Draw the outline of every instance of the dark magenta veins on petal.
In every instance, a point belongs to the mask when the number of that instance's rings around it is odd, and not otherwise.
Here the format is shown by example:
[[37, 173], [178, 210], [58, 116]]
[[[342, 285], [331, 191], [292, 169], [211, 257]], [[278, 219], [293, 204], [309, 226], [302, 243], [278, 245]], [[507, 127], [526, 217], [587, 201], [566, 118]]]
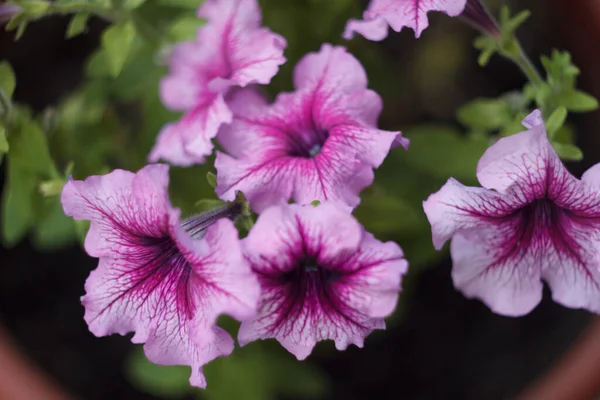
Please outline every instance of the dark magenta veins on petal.
[[579, 244], [569, 235], [569, 230], [570, 226], [573, 222], [570, 217], [570, 212], [558, 206], [550, 200], [545, 198], [536, 200], [517, 211], [512, 217], [516, 219], [515, 230], [515, 234], [507, 237], [502, 245], [505, 249], [504, 257], [509, 258], [513, 256], [524, 254], [531, 246], [535, 246], [539, 251], [544, 251], [546, 246], [552, 246], [560, 253], [576, 258], [578, 262], [582, 262], [579, 258], [580, 248]]
[[138, 297], [143, 299], [142, 304], [152, 295], [156, 294], [166, 301], [173, 298], [177, 303], [177, 308], [181, 317], [192, 319], [194, 312], [194, 306], [189, 295], [189, 287], [192, 274], [192, 268], [178, 248], [171, 236], [166, 235], [162, 237], [150, 237], [146, 236], [136, 238], [134, 245], [136, 251], [129, 255], [125, 261], [129, 264], [129, 268], [122, 273], [127, 275], [127, 283], [111, 304], [125, 297]]

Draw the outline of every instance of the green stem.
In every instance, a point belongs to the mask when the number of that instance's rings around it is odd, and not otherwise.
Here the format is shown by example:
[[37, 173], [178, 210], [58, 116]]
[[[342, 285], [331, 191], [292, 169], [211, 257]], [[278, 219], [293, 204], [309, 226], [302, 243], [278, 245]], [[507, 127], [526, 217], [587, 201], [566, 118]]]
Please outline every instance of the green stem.
[[539, 88], [544, 82], [544, 81], [540, 74], [524, 51], [522, 49], [520, 45], [518, 45], [519, 49], [518, 55], [510, 57], [520, 68], [529, 80], [534, 87]]

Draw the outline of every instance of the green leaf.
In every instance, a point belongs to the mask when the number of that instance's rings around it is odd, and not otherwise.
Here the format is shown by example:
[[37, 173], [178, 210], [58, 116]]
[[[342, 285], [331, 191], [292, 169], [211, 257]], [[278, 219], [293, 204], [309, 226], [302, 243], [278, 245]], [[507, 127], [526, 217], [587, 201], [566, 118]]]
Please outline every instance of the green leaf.
[[189, 379], [191, 372], [190, 367], [182, 366], [162, 366], [154, 364], [147, 360], [143, 352], [142, 346], [136, 346], [132, 353], [125, 363], [125, 371], [133, 385], [142, 390], [153, 395], [163, 397], [179, 397], [185, 395], [193, 390], [189, 383]]
[[65, 215], [59, 197], [44, 199], [41, 205], [40, 216], [36, 215], [35, 229], [33, 235], [33, 243], [35, 247], [41, 250], [52, 250], [63, 246], [72, 242], [76, 237], [76, 227], [74, 221]]
[[557, 97], [557, 102], [571, 111], [580, 112], [584, 112], [593, 111], [598, 108], [598, 101], [592, 96], [584, 92], [576, 90], [574, 90], [562, 94]]
[[458, 120], [463, 124], [473, 129], [492, 130], [498, 129], [508, 123], [512, 120], [512, 114], [508, 104], [501, 98], [497, 99], [476, 99], [460, 107], [457, 113]]
[[123, 5], [126, 9], [131, 10], [137, 8], [146, 2], [146, 0], [124, 0], [123, 3]]
[[198, 8], [203, 2], [203, 0], [157, 0], [156, 3], [159, 4], [163, 5], [167, 5], [171, 7], [176, 7], [194, 9], [194, 10]]
[[215, 174], [211, 172], [208, 172], [206, 176], [207, 181], [209, 185], [213, 188], [216, 188], [217, 186], [217, 178]]
[[256, 400], [275, 400], [284, 397], [313, 399], [311, 398], [322, 398], [328, 391], [328, 382], [321, 372], [309, 363], [299, 363], [290, 354], [279, 353], [280, 349], [272, 350], [262, 343], [254, 342], [235, 351], [231, 356], [219, 358], [204, 367], [205, 374], [209, 383], [207, 389], [203, 394], [208, 400], [229, 400], [233, 399]]
[[110, 72], [113, 77], [117, 77], [120, 73], [130, 52], [135, 35], [135, 27], [131, 21], [126, 21], [109, 27], [103, 34], [101, 40], [103, 50], [106, 55], [106, 59]]
[[376, 235], [405, 232], [409, 232], [420, 227], [419, 216], [414, 208], [408, 203], [397, 197], [381, 195], [376, 195], [372, 196], [364, 196], [355, 212], [355, 216], [365, 227], [370, 232]]
[[579, 161], [583, 159], [583, 154], [581, 150], [577, 147], [575, 145], [559, 143], [557, 142], [552, 142], [553, 146], [556, 152], [561, 159], [569, 161]]
[[9, 63], [3, 60], [0, 64], [0, 90], [2, 90], [8, 99], [12, 98], [16, 84], [15, 76], [13, 71]]
[[563, 126], [567, 116], [567, 109], [564, 107], [559, 107], [552, 113], [546, 122], [545, 126], [547, 131], [550, 138], [554, 137], [555, 133]]
[[33, 200], [36, 190], [36, 179], [34, 174], [19, 168], [18, 166], [11, 162], [11, 157], [9, 157], [8, 176], [3, 192], [2, 205], [2, 237], [4, 246], [11, 247], [21, 241], [33, 224], [34, 220], [34, 207]]
[[19, 128], [10, 138], [10, 147], [11, 145], [10, 160], [11, 164], [25, 171], [28, 171], [39, 177], [48, 178], [52, 178], [55, 171], [54, 165], [49, 153], [47, 139], [45, 134], [37, 122], [24, 118], [21, 122]]
[[204, 25], [206, 22], [194, 16], [186, 16], [175, 21], [170, 27], [167, 34], [172, 41], [177, 42], [192, 40], [196, 37], [198, 29]]
[[51, 3], [47, 1], [35, 0], [23, 0], [19, 2], [19, 6], [23, 8], [23, 12], [28, 18], [33, 19], [37, 19], [43, 17], [46, 13], [50, 7]]
[[67, 29], [66, 38], [71, 38], [81, 34], [85, 32], [87, 27], [87, 22], [90, 16], [89, 13], [82, 12], [75, 15], [71, 20]]
[[201, 199], [195, 203], [196, 208], [200, 211], [207, 211], [224, 206], [226, 204], [224, 201], [215, 199]]
[[1, 156], [9, 151], [9, 144], [6, 138], [6, 131], [4, 127], [0, 125], [0, 162], [1, 160]]
[[406, 136], [411, 139], [411, 149], [403, 155], [406, 162], [410, 167], [433, 176], [446, 179], [451, 176], [466, 182], [473, 182], [475, 178], [475, 173], [477, 162], [488, 146], [488, 142], [485, 136], [479, 136], [465, 137], [455, 130], [446, 126], [433, 124], [425, 124], [409, 129]]

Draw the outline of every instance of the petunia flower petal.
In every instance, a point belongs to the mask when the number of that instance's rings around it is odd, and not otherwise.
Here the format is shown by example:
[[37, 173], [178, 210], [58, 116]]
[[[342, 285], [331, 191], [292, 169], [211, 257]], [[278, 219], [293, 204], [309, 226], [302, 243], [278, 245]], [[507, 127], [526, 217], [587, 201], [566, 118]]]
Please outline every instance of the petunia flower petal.
[[[362, 347], [365, 337], [375, 329], [384, 329], [383, 317], [392, 312], [397, 300], [401, 276], [406, 272], [407, 264], [399, 247], [392, 243], [381, 243], [365, 232], [353, 217], [327, 202], [316, 207], [309, 206], [283, 205], [272, 207], [262, 213], [254, 227], [243, 243], [245, 253], [261, 282], [262, 288], [259, 314], [253, 319], [243, 322], [237, 338], [242, 346], [256, 339], [275, 338], [299, 359], [305, 359], [319, 340], [333, 339], [337, 348], [343, 351], [350, 343]], [[266, 244], [266, 237], [278, 237], [277, 241]]]
[[207, 24], [199, 30], [197, 40], [193, 42], [179, 44], [174, 47], [169, 64], [171, 73], [161, 81], [161, 96], [166, 106], [174, 110], [188, 111], [179, 123], [170, 125], [163, 130], [149, 158], [153, 162], [162, 159], [174, 164], [184, 166], [205, 161], [205, 157], [211, 154], [213, 147], [211, 141], [217, 134], [220, 126], [231, 122], [231, 112], [223, 99], [233, 87], [244, 87], [251, 84], [268, 84], [285, 60], [283, 53], [286, 43], [284, 38], [260, 26], [260, 11], [256, 0], [206, 0], [198, 12], [199, 16], [207, 19]]
[[118, 333], [123, 335], [134, 330], [133, 343], [145, 343], [145, 352], [151, 360], [165, 365], [180, 364], [192, 366], [191, 383], [205, 386], [201, 370], [202, 365], [218, 356], [231, 353], [233, 346], [232, 338], [215, 326], [218, 315], [225, 313], [239, 319], [253, 317], [259, 294], [258, 284], [241, 252], [237, 231], [230, 220], [221, 218], [208, 227], [202, 239], [194, 240], [184, 231], [179, 218], [179, 211], [171, 208], [167, 194], [169, 168], [165, 165], [149, 165], [136, 174], [118, 170], [104, 176], [95, 176], [82, 181], [69, 181], [63, 190], [62, 200], [65, 213], [77, 219], [91, 220], [91, 227], [86, 239], [86, 249], [89, 254], [100, 258], [98, 268], [91, 273], [86, 283], [86, 295], [81, 299], [86, 310], [84, 316], [91, 332], [98, 336]]
[[375, 92], [366, 89], [366, 75], [359, 62], [342, 48], [325, 44], [319, 53], [309, 54], [298, 63], [294, 76], [296, 92], [279, 94], [274, 104], [268, 105], [253, 92], [239, 91], [228, 99], [234, 113], [233, 122], [219, 133], [219, 140], [230, 155], [218, 153], [215, 165], [218, 171], [217, 194], [224, 200], [234, 199], [236, 191], [243, 191], [255, 211], [259, 211], [270, 205], [291, 199], [304, 205], [314, 200], [335, 202], [347, 208], [355, 207], [359, 201], [358, 193], [373, 182], [373, 169], [380, 166], [392, 146], [396, 144], [407, 146], [409, 142], [400, 138], [401, 133], [380, 130], [375, 126], [381, 109], [381, 100]]
[[384, 39], [387, 35], [387, 31], [384, 31], [383, 21], [387, 23], [394, 31], [399, 32], [405, 27], [413, 29], [417, 38], [421, 35], [422, 31], [428, 27], [428, 22], [427, 13], [431, 11], [441, 11], [450, 16], [458, 16], [464, 9], [466, 4], [466, 0], [371, 0], [369, 5], [363, 16], [364, 21], [350, 20], [347, 25], [344, 34], [344, 39], [351, 39], [354, 32], [358, 32], [370, 40], [378, 41]]

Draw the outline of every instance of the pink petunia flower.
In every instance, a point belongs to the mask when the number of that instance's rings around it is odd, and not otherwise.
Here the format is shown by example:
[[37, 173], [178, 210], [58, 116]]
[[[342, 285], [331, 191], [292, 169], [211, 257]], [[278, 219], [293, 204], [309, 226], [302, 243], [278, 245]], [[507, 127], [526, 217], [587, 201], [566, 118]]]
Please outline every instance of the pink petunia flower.
[[483, 188], [467, 187], [452, 179], [425, 201], [423, 206], [432, 227], [434, 246], [439, 250], [448, 239], [452, 239], [450, 249], [453, 262], [452, 278], [455, 286], [468, 297], [481, 299], [496, 313], [511, 316], [528, 314], [540, 302], [542, 295], [542, 279], [548, 283], [555, 301], [569, 307], [600, 311], [600, 163], [590, 169], [578, 180], [566, 170], [547, 138], [540, 112], [535, 111], [524, 120], [524, 124], [529, 130], [501, 139], [487, 150], [480, 160], [477, 169], [477, 177]]
[[218, 152], [215, 164], [218, 182], [216, 192], [223, 200], [234, 200], [236, 191], [242, 191], [254, 209], [259, 212], [267, 206], [292, 198], [298, 203], [307, 204], [314, 200], [329, 200], [352, 208], [360, 202], [358, 193], [373, 182], [373, 168], [380, 166], [393, 144], [408, 147], [408, 140], [401, 137], [401, 133], [377, 130], [377, 120], [382, 108], [381, 98], [374, 92], [367, 89], [367, 76], [359, 62], [343, 48], [324, 44], [319, 53], [310, 53], [300, 60], [294, 71], [295, 92], [280, 94], [271, 106], [253, 89], [241, 90], [233, 94], [229, 104], [234, 113], [233, 122], [221, 129], [218, 139], [229, 155]]
[[[168, 199], [168, 167], [164, 165], [149, 165], [136, 174], [118, 169], [104, 176], [92, 176], [83, 181], [70, 180], [64, 187], [61, 199], [65, 213], [77, 220], [91, 220], [91, 225], [85, 241], [85, 249], [91, 256], [100, 258], [98, 268], [91, 273], [85, 285], [86, 295], [81, 299], [85, 309], [85, 318], [91, 332], [98, 336], [135, 331], [132, 342], [145, 344], [144, 348], [149, 361], [165, 365], [188, 365], [192, 367], [191, 385], [206, 387], [201, 366], [219, 356], [229, 354], [233, 349], [233, 340], [225, 331], [215, 325], [217, 317], [224, 313], [239, 319], [251, 317], [255, 312], [260, 289], [247, 261], [243, 257], [237, 231], [229, 219], [220, 217], [232, 217], [229, 209], [224, 209], [209, 221], [201, 216], [180, 223], [180, 211], [172, 208]], [[191, 236], [202, 237], [194, 241]]]
[[160, 91], [163, 102], [170, 110], [186, 112], [179, 122], [167, 124], [160, 133], [155, 146], [148, 157], [151, 163], [163, 159], [177, 165], [185, 166], [204, 162], [205, 157], [212, 153], [213, 146], [211, 139], [215, 137], [220, 126], [231, 121], [232, 116], [224, 98], [231, 87], [244, 87], [250, 84], [268, 84], [285, 60], [283, 53], [286, 43], [284, 38], [261, 26], [261, 15], [257, 0], [206, 0], [198, 12], [199, 17], [207, 19], [207, 24], [201, 28], [195, 41], [175, 45], [169, 62], [170, 73], [161, 83]]
[[456, 16], [462, 13], [468, 0], [372, 0], [363, 15], [363, 20], [356, 20], [352, 19], [348, 21], [343, 36], [346, 39], [351, 39], [356, 31], [369, 40], [378, 41], [383, 40], [388, 35], [388, 26], [392, 28], [394, 31], [399, 32], [405, 27], [413, 29], [417, 38], [421, 35], [422, 31], [428, 27], [428, 22], [427, 13], [431, 11], [441, 11], [451, 16]]
[[401, 285], [401, 277], [407, 270], [408, 265], [399, 246], [392, 242], [382, 243], [366, 232], [352, 216], [329, 203], [324, 203], [318, 206], [281, 205], [270, 207], [261, 214], [252, 230], [242, 243], [245, 254], [259, 278], [262, 288], [258, 315], [253, 319], [243, 321], [237, 339], [242, 346], [257, 339], [275, 338], [289, 351], [299, 359], [305, 359], [319, 340], [333, 339], [338, 350], [345, 350], [350, 343], [362, 348], [364, 340], [374, 329], [385, 329], [384, 318], [394, 311]]

